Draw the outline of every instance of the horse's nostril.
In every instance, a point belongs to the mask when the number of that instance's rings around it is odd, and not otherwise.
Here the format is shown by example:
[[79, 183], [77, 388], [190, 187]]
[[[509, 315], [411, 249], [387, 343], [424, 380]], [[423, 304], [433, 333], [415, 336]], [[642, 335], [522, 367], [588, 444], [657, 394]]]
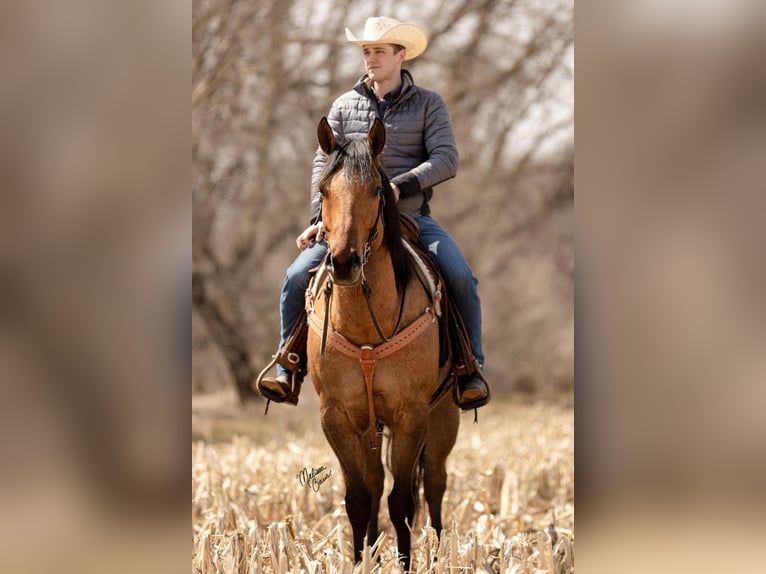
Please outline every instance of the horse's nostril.
[[352, 250], [328, 256], [328, 268], [336, 284], [351, 284], [355, 282], [362, 268], [362, 259], [357, 251]]

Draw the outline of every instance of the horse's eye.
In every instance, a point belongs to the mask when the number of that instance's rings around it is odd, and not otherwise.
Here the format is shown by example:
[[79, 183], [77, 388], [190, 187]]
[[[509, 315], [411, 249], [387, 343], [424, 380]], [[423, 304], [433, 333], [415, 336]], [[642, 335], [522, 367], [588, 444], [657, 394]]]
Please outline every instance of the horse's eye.
[[376, 196], [380, 196], [383, 192], [384, 190], [382, 186], [380, 186], [375, 189], [375, 194]]

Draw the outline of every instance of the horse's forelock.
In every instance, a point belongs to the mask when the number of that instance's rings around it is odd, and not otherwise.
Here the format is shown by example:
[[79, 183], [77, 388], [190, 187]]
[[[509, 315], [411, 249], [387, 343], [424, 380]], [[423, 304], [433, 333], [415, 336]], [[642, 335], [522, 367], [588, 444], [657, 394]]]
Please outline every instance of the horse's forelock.
[[326, 183], [329, 178], [342, 169], [348, 185], [352, 184], [353, 177], [358, 176], [363, 181], [367, 181], [375, 176], [375, 164], [365, 140], [357, 139], [352, 139], [337, 148], [328, 157], [324, 168], [320, 176], [319, 182], [320, 186]]

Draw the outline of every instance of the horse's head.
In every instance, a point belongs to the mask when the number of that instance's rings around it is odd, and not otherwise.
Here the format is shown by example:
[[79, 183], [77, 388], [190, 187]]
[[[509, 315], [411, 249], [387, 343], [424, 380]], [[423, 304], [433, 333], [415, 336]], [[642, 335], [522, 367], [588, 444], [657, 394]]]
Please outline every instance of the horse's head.
[[333, 282], [339, 285], [352, 285], [358, 283], [371, 249], [379, 238], [385, 201], [384, 186], [384, 177], [378, 165], [378, 159], [385, 145], [385, 128], [380, 119], [376, 118], [365, 140], [352, 140], [341, 146], [336, 144], [335, 138], [327, 119], [323, 118], [318, 125], [318, 136], [320, 147], [329, 156], [319, 182], [322, 204], [322, 218], [329, 250], [328, 269]]

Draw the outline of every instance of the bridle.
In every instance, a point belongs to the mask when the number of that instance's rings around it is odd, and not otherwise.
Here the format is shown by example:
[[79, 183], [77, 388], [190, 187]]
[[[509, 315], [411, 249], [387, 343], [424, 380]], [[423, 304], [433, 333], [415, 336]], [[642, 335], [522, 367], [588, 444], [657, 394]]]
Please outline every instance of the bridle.
[[[385, 205], [385, 197], [383, 193], [383, 188], [382, 186], [377, 189], [379, 197], [378, 208], [374, 224], [368, 235], [367, 241], [364, 246], [361, 261], [362, 269], [364, 269], [364, 265], [368, 262], [371, 251], [372, 243], [378, 238], [379, 232], [379, 225], [381, 221], [383, 208]], [[323, 197], [320, 197], [320, 207], [318, 220], [322, 222], [323, 206]], [[325, 231], [324, 224], [321, 223], [320, 235], [325, 235]]]
[[[397, 322], [391, 335], [387, 337], [384, 333], [376, 316], [371, 301], [372, 290], [367, 281], [364, 270], [371, 254], [372, 245], [379, 235], [379, 229], [381, 222], [383, 209], [386, 204], [382, 186], [378, 188], [379, 199], [377, 212], [374, 224], [368, 235], [361, 258], [361, 270], [360, 277], [362, 290], [364, 294], [369, 314], [377, 334], [383, 342], [389, 342], [396, 336], [400, 329], [405, 305], [406, 288], [402, 292]], [[320, 353], [324, 355], [326, 346], [330, 301], [332, 296], [333, 288], [332, 272], [330, 272], [324, 289], [325, 301], [325, 310], [322, 327], [322, 332], [320, 348]], [[320, 219], [322, 211], [322, 207], [320, 202]], [[330, 258], [332, 254], [328, 252]]]

